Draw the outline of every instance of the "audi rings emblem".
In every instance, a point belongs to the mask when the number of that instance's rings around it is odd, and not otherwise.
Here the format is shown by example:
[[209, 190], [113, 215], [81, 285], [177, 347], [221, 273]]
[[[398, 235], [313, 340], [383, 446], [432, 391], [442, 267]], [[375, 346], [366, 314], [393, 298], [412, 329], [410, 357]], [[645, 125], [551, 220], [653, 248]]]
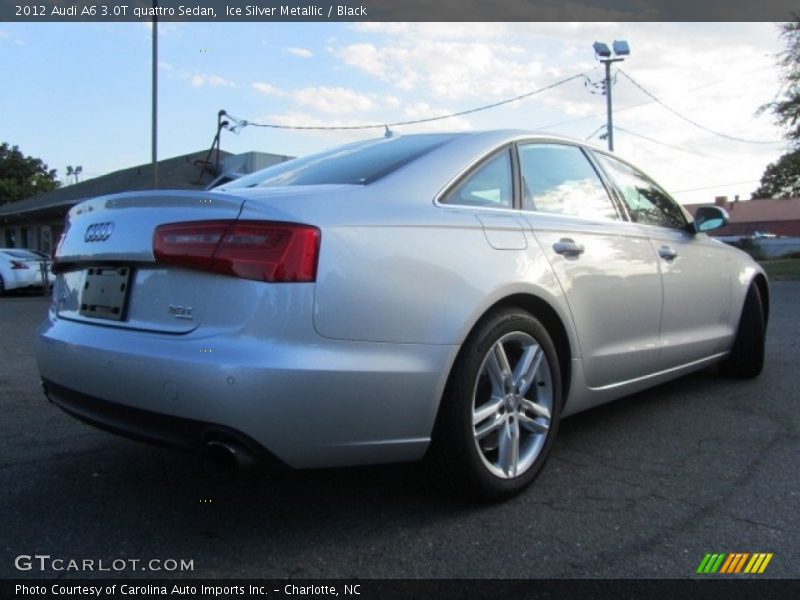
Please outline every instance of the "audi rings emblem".
[[101, 242], [107, 240], [113, 232], [114, 226], [113, 222], [103, 222], [99, 223], [94, 223], [87, 227], [84, 238], [85, 242]]

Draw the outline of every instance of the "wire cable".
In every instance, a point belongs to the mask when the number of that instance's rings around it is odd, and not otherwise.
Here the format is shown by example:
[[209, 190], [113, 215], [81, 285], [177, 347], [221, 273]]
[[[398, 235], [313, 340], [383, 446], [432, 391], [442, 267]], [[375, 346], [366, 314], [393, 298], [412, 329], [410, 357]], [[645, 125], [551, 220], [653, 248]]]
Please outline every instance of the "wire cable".
[[[595, 135], [604, 129], [608, 126], [604, 123], [596, 129], [589, 135], [585, 137], [585, 141], [587, 141], [594, 137]], [[614, 128], [618, 129], [618, 126]]]
[[580, 73], [541, 88], [514, 97], [490, 104], [462, 111], [431, 117], [410, 120], [376, 124], [329, 126], [308, 126], [286, 125], [271, 123], [258, 123], [240, 119], [227, 115], [232, 120], [236, 122], [235, 128], [239, 130], [246, 126], [291, 130], [349, 130], [382, 129], [437, 121], [466, 115], [494, 108], [508, 104], [536, 95], [577, 79], [588, 79], [585, 73]]
[[724, 183], [708, 186], [679, 190], [674, 190], [673, 193], [681, 193], [697, 191], [701, 191], [709, 189], [713, 189], [733, 185], [742, 185], [752, 183], [757, 183], [761, 180], [748, 180], [746, 181], [741, 181]]
[[657, 140], [642, 134], [631, 131], [618, 125], [614, 125], [614, 129], [625, 133], [632, 136], [637, 137], [656, 144], [693, 155], [711, 158], [719, 158], [717, 157], [713, 157], [699, 151], [692, 150]]
[[616, 70], [623, 75], [635, 86], [654, 101], [676, 116], [698, 128], [723, 138], [742, 143], [770, 145], [771, 144], [782, 144], [786, 142], [782, 140], [778, 141], [751, 140], [735, 137], [709, 128], [685, 116], [669, 106], [643, 87], [622, 69]]
[[[606, 117], [606, 112], [599, 112], [584, 117], [580, 117], [568, 120], [546, 125], [534, 127], [535, 130], [544, 130], [595, 118]], [[679, 94], [683, 94], [700, 89], [717, 85], [730, 83], [729, 78], [705, 83], [685, 90], [676, 90], [668, 95]], [[653, 103], [656, 100], [651, 99], [613, 109], [615, 114], [625, 111]], [[743, 73], [747, 74], [758, 71], [763, 71], [763, 66], [756, 69], [752, 69]], [[652, 120], [646, 123], [655, 122]]]

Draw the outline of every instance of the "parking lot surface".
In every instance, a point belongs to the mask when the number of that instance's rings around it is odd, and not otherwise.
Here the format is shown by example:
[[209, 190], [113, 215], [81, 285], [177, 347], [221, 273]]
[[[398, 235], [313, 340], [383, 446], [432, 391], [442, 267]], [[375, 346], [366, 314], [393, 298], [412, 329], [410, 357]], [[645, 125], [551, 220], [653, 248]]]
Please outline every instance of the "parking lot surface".
[[692, 577], [706, 552], [774, 552], [763, 578], [800, 576], [800, 447], [798, 408], [800, 384], [800, 282], [775, 282], [773, 286], [765, 372], [755, 381], [735, 381], [708, 370], [564, 420], [550, 462], [534, 485], [519, 497], [499, 505], [478, 505], [439, 490], [423, 467], [413, 464], [351, 469], [289, 472], [213, 470], [200, 457], [143, 445], [107, 434], [76, 421], [48, 403], [41, 393], [32, 348], [35, 328], [46, 312], [47, 300], [38, 296], [0, 297], [0, 577], [107, 577], [109, 573], [17, 570], [16, 556], [40, 554], [66, 559], [192, 560], [193, 571], [169, 572], [134, 569], [117, 573], [125, 577], [389, 578]]

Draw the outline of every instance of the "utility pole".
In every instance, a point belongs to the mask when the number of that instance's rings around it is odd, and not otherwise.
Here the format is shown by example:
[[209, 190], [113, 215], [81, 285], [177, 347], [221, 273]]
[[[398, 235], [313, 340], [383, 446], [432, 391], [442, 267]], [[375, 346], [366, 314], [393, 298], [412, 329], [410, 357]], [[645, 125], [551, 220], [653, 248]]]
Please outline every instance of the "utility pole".
[[605, 75], [604, 92], [606, 96], [607, 112], [607, 139], [609, 151], [613, 152], [614, 148], [612, 98], [611, 63], [623, 59], [609, 59], [605, 60], [602, 60], [605, 66]]
[[611, 63], [624, 61], [624, 57], [630, 55], [630, 49], [627, 41], [613, 41], [613, 52], [616, 58], [611, 58], [612, 52], [606, 43], [598, 42], [594, 42], [593, 48], [598, 59], [605, 67], [604, 92], [606, 96], [607, 114], [607, 127], [606, 134], [609, 151], [614, 152], [613, 114], [612, 105], [612, 91], [611, 68]]

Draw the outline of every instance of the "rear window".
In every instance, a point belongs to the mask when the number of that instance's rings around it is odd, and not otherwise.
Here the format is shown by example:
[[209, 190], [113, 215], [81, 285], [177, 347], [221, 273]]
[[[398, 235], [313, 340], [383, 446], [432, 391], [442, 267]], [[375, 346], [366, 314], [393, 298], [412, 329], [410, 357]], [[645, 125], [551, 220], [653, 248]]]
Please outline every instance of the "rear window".
[[386, 176], [407, 164], [430, 152], [455, 138], [457, 134], [423, 134], [380, 139], [358, 142], [309, 156], [296, 159], [270, 167], [221, 186], [221, 190], [249, 187], [270, 187], [300, 185], [344, 184], [366, 185]]

